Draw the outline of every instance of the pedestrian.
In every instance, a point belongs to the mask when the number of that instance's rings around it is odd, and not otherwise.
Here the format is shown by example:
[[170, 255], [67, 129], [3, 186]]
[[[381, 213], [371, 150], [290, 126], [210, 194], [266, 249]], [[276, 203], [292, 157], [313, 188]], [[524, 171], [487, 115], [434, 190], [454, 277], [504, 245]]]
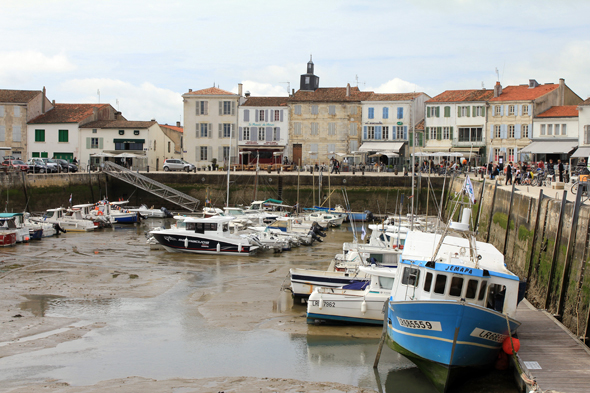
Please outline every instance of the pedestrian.
[[488, 175], [492, 176], [493, 167], [493, 163], [491, 160], [487, 167]]
[[558, 160], [558, 165], [559, 181], [562, 182], [563, 182], [564, 167], [563, 164], [559, 158]]
[[506, 168], [506, 178], [505, 185], [507, 185], [510, 183], [511, 186], [512, 184], [512, 162], [509, 162]]

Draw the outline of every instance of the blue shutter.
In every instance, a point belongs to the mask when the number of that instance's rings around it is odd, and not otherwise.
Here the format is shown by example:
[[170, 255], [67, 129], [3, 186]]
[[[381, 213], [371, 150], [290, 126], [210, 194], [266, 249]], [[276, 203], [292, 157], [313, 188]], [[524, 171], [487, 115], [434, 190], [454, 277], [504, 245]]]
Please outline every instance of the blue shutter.
[[408, 139], [408, 135], [407, 131], [408, 132], [407, 128], [409, 127], [405, 126], [404, 127], [403, 131], [404, 133], [404, 139], [406, 140]]
[[245, 110], [244, 111], [244, 120], [245, 122], [249, 122], [249, 110], [247, 109]]
[[517, 106], [516, 114], [517, 116], [521, 116], [522, 114], [522, 105], [517, 105], [516, 108]]
[[368, 108], [368, 117], [369, 119], [373, 119], [374, 117], [374, 108]]
[[266, 127], [266, 141], [272, 141], [272, 127]]
[[375, 129], [375, 139], [382, 139], [382, 126], [376, 126]]
[[250, 138], [251, 141], [255, 141], [255, 143], [258, 139], [258, 127], [251, 127]]
[[283, 112], [285, 111], [281, 110], [280, 111], [280, 122], [283, 122]]
[[521, 137], [521, 126], [520, 124], [516, 124], [515, 127], [515, 139], [520, 139]]
[[[530, 114], [528, 115], [532, 117], [533, 115], [533, 109], [532, 105], [530, 105], [528, 106], [529, 110], [528, 113]], [[532, 130], [529, 131], [532, 132]]]
[[259, 120], [259, 110], [255, 110], [255, 120], [253, 121], [258, 122]]
[[507, 125], [503, 124], [502, 126], [501, 124], [501, 137], [502, 139], [506, 139], [507, 137]]
[[388, 119], [388, 109], [389, 108], [385, 107], [383, 109], [383, 119]]
[[503, 116], [504, 114], [504, 105], [500, 105], [500, 110], [501, 108], [500, 115]]
[[[277, 130], [277, 141], [280, 141], [280, 126]], [[282, 110], [281, 113], [282, 115]]]
[[367, 138], [367, 126], [364, 126], [363, 129], [363, 139], [366, 140]]
[[269, 118], [269, 110], [265, 110], [265, 120], [266, 122], [270, 122], [271, 120]]
[[399, 119], [403, 119], [403, 107], [398, 107], [397, 110], [397, 118]]
[[241, 127], [239, 127], [239, 140], [241, 141], [243, 138], [243, 128]]

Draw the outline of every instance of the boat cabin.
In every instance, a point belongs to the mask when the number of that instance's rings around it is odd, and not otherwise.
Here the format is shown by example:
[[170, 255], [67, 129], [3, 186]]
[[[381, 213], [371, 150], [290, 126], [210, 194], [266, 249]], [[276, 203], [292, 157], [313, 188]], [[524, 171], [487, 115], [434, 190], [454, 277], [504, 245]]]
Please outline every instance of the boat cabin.
[[64, 208], [60, 207], [61, 208], [49, 209], [47, 210], [43, 217], [45, 219], [54, 220], [58, 220], [63, 218], [64, 214]]
[[16, 221], [16, 217], [12, 216], [8, 217], [3, 216], [5, 217], [0, 216], [0, 230], [13, 230], [17, 229]]
[[220, 235], [224, 233], [229, 233], [229, 225], [233, 218], [231, 217], [213, 216], [215, 217], [203, 218], [196, 218], [188, 217], [181, 221], [180, 219], [177, 223], [177, 229], [183, 229], [187, 231], [200, 234], [213, 233]]
[[[0, 219], [4, 219], [13, 220], [14, 222], [15, 228], [18, 227], [22, 227], [24, 224], [24, 217], [23, 213], [0, 213]], [[0, 223], [1, 226], [4, 223]]]

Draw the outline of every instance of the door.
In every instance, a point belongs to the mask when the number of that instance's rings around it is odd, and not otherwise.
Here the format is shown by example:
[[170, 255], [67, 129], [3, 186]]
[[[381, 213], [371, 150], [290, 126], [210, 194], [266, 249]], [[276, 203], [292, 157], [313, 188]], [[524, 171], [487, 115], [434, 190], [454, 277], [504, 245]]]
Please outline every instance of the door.
[[294, 163], [299, 166], [301, 165], [302, 159], [302, 145], [300, 144], [294, 144], [293, 147], [293, 163]]

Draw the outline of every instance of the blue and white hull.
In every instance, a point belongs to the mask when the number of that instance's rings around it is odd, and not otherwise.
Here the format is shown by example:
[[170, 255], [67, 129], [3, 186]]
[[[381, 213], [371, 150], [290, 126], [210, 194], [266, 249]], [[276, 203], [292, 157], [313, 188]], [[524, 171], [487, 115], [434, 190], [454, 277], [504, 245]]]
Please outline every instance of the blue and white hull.
[[[405, 301], [389, 302], [388, 312], [387, 343], [391, 348], [412, 360], [432, 381], [440, 392], [444, 392], [456, 369], [489, 365], [494, 362], [505, 338], [516, 331], [520, 323], [494, 310], [461, 301], [441, 300], [443, 301]], [[510, 332], [507, 330], [510, 323]]]
[[137, 212], [132, 212], [134, 213], [127, 213], [115, 214], [111, 215], [111, 219], [115, 221], [117, 223], [135, 223], [139, 221]]

